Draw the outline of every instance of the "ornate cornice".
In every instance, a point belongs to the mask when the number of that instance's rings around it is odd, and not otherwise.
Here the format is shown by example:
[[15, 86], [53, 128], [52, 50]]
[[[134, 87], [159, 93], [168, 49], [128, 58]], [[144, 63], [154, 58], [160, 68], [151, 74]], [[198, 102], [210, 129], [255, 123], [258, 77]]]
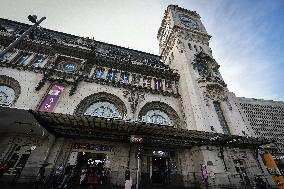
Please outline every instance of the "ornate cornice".
[[[44, 55], [49, 59], [44, 67], [34, 67], [31, 65], [18, 65], [13, 62], [1, 62], [0, 67], [8, 67], [21, 70], [25, 70], [43, 74], [43, 77], [36, 87], [36, 90], [40, 90], [44, 86], [47, 81], [56, 82], [62, 82], [68, 85], [72, 85], [70, 95], [73, 95], [81, 81], [94, 82], [107, 85], [111, 85], [116, 87], [133, 88], [137, 87], [131, 84], [125, 85], [118, 82], [114, 82], [92, 79], [88, 78], [92, 69], [97, 66], [107, 67], [111, 69], [117, 69], [123, 71], [140, 74], [144, 76], [150, 76], [156, 78], [169, 80], [177, 82], [179, 79], [179, 74], [160, 61], [160, 56], [131, 49], [121, 47], [93, 40], [93, 39], [79, 37], [50, 30], [43, 28], [35, 30], [32, 34], [32, 39], [28, 38], [24, 39], [17, 47], [18, 50], [30, 53], [34, 53]], [[0, 35], [0, 41], [2, 46], [7, 46], [18, 36], [20, 31], [24, 31], [30, 26], [28, 25], [4, 19], [0, 19], [1, 30]], [[68, 61], [75, 62], [78, 58], [81, 62], [76, 62], [78, 69], [72, 73], [61, 70], [61, 62]], [[139, 87], [137, 88], [142, 91], [156, 94], [160, 94], [168, 96], [178, 96], [178, 94]], [[10, 28], [8, 27], [17, 28], [13, 30], [5, 30], [5, 27]]]

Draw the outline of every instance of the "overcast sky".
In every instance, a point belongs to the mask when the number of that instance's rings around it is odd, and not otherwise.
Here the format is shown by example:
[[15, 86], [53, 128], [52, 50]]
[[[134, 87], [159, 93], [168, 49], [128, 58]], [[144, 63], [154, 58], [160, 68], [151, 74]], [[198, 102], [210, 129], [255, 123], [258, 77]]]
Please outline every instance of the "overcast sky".
[[27, 17], [30, 13], [48, 17], [42, 24], [42, 26], [50, 29], [85, 37], [93, 37], [97, 40], [117, 45], [131, 48], [155, 54], [158, 54], [158, 43], [156, 36], [166, 7], [170, 4], [176, 4], [184, 8], [197, 11], [202, 16], [202, 21], [211, 37], [210, 44], [213, 51], [213, 56], [221, 66], [220, 71], [230, 91], [241, 97], [258, 98], [284, 101], [284, 1], [279, 0], [183, 0], [174, 1], [169, 0], [75, 0], [0, 0], [0, 17], [22, 22], [28, 23]]

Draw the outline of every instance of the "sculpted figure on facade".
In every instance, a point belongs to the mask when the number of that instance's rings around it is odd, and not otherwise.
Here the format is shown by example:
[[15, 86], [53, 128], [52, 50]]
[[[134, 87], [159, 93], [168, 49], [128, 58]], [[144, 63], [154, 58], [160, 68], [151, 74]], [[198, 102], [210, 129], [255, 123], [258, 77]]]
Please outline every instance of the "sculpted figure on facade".
[[130, 92], [128, 91], [123, 91], [124, 97], [128, 99], [128, 102], [130, 102], [131, 108], [132, 113], [135, 113], [137, 105], [142, 101], [145, 99], [145, 94], [139, 91], [135, 90], [131, 90]]

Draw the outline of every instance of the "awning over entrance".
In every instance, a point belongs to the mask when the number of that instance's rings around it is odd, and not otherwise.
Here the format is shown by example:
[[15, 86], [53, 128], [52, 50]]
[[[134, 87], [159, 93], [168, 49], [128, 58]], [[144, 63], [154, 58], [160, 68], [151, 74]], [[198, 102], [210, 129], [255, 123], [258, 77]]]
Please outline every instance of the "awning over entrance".
[[198, 145], [211, 145], [252, 148], [273, 142], [263, 138], [257, 138], [245, 136], [227, 135], [216, 133], [176, 128], [169, 126], [165, 126], [142, 122], [136, 122], [119, 119], [97, 117], [85, 116], [79, 116], [66, 114], [45, 112], [41, 112], [30, 110], [30, 111], [42, 126], [44, 126], [48, 131], [57, 136], [64, 137], [82, 137], [112, 140], [112, 141], [129, 142], [129, 141], [131, 135], [139, 135], [143, 137], [143, 144], [156, 146], [177, 147], [190, 147]]

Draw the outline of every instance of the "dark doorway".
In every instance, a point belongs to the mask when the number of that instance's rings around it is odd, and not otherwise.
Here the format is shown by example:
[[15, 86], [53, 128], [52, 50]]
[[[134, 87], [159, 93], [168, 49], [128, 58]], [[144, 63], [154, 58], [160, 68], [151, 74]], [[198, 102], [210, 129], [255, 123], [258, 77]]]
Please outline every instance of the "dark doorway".
[[[108, 184], [109, 169], [105, 167], [106, 157], [106, 155], [101, 153], [100, 153], [99, 153], [79, 152], [77, 162], [76, 169], [77, 167], [77, 175], [79, 178], [82, 173], [82, 172], [86, 172], [86, 178], [84, 182], [89, 185], [95, 185]], [[79, 179], [80, 178], [76, 179], [79, 180]]]
[[167, 162], [167, 158], [161, 157], [153, 157], [152, 162], [152, 183], [164, 184], [168, 184], [169, 177], [168, 172]]

